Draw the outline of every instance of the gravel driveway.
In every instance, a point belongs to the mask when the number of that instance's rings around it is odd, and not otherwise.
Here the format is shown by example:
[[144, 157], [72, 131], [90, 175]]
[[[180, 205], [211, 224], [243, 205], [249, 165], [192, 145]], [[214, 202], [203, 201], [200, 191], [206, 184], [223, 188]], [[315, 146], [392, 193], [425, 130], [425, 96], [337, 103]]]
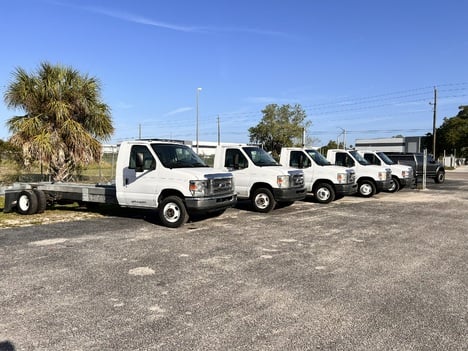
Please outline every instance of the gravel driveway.
[[195, 221], [177, 229], [168, 229], [154, 222], [150, 213], [131, 213], [126, 217], [112, 217], [0, 230], [0, 350], [356, 350], [468, 350], [468, 172], [448, 172], [446, 182], [440, 185], [429, 183], [426, 191], [406, 189], [394, 194], [381, 193], [372, 198], [346, 197], [327, 205], [304, 201], [276, 210], [271, 214], [260, 214], [247, 210], [241, 203], [240, 208], [230, 209], [222, 216]]

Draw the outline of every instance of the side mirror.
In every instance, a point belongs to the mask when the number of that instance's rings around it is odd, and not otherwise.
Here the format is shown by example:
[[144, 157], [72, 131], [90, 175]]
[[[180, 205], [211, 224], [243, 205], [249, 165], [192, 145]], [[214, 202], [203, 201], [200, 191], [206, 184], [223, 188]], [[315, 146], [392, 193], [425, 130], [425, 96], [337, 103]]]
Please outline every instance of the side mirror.
[[304, 167], [304, 156], [302, 153], [299, 157], [298, 163], [298, 167], [299, 169], [303, 169]]
[[144, 158], [144, 154], [142, 153], [137, 153], [136, 156], [136, 164], [135, 171], [138, 172], [143, 172]]

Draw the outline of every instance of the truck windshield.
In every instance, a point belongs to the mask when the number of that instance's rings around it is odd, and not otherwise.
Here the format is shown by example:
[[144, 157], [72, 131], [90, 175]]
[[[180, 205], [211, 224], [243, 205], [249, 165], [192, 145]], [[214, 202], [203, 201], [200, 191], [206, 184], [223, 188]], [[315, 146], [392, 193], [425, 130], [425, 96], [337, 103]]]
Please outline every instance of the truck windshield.
[[179, 144], [163, 144], [155, 143], [151, 144], [152, 148], [165, 168], [180, 168], [203, 167], [208, 167], [200, 157], [189, 147], [185, 145]]
[[331, 165], [331, 164], [321, 153], [316, 150], [312, 149], [307, 149], [306, 152], [315, 162], [318, 165], [322, 166]]
[[356, 150], [350, 150], [349, 152], [354, 158], [356, 160], [362, 165], [370, 165], [370, 164], [367, 160], [363, 158], [363, 156], [359, 154]]
[[377, 152], [377, 155], [382, 159], [384, 163], [388, 165], [391, 165], [396, 164], [383, 152]]
[[277, 166], [280, 164], [274, 160], [273, 157], [264, 150], [258, 147], [242, 147], [245, 152], [255, 165], [260, 166]]

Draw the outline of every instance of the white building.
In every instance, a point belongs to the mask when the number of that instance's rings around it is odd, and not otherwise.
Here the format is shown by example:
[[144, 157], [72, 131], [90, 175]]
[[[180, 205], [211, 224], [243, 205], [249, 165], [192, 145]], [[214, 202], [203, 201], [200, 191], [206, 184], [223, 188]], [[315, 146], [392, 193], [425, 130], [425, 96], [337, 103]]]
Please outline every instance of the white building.
[[388, 152], [422, 152], [424, 147], [423, 142], [426, 137], [422, 136], [413, 136], [411, 137], [403, 137], [385, 138], [363, 139], [356, 139], [355, 144], [355, 149], [363, 149], [379, 151]]

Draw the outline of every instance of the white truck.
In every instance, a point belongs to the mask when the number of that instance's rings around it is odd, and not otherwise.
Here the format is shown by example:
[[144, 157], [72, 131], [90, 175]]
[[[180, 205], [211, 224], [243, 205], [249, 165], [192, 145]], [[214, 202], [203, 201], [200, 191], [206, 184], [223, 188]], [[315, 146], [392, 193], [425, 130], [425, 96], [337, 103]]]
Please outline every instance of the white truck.
[[313, 195], [315, 200], [319, 203], [329, 203], [337, 198], [340, 198], [346, 195], [351, 195], [357, 193], [357, 185], [355, 181], [355, 170], [341, 166], [332, 165], [318, 150], [311, 148], [305, 148], [282, 147], [280, 155], [280, 164], [295, 168], [302, 169], [304, 173], [305, 182], [308, 193]]
[[103, 203], [108, 204], [117, 204], [123, 207], [150, 209], [156, 209], [163, 225], [173, 228], [183, 225], [192, 213], [220, 213], [236, 204], [237, 198], [231, 173], [209, 168], [188, 145], [174, 143], [138, 140], [122, 142], [120, 146], [116, 164], [116, 175], [115, 184], [105, 185], [95, 185], [75, 183], [52, 183], [48, 182], [28, 183], [16, 183], [5, 189], [5, 201], [4, 212], [9, 212], [15, 209], [22, 214], [31, 214], [43, 212], [47, 205], [59, 202], [74, 201], [85, 204]]
[[356, 177], [356, 181], [358, 185], [358, 194], [364, 197], [370, 197], [381, 191], [387, 191], [391, 185], [391, 169], [387, 167], [372, 165], [360, 155], [358, 151], [354, 150], [336, 149], [329, 149], [327, 152], [327, 160], [336, 165], [352, 168], [355, 170]]
[[414, 187], [415, 185], [415, 180], [412, 167], [406, 165], [398, 164], [394, 163], [385, 153], [380, 151], [364, 150], [357, 150], [370, 164], [381, 166], [389, 167], [392, 172], [391, 186], [386, 190], [389, 192], [396, 192], [403, 188], [407, 186]]
[[218, 146], [214, 158], [214, 168], [224, 168], [233, 174], [238, 199], [249, 199], [255, 211], [265, 213], [269, 212], [275, 208], [276, 204], [283, 205], [288, 205], [297, 200], [303, 200], [306, 196], [306, 189], [304, 183], [304, 174], [302, 170], [294, 170], [283, 167], [273, 159], [273, 157], [260, 147], [256, 146]]

